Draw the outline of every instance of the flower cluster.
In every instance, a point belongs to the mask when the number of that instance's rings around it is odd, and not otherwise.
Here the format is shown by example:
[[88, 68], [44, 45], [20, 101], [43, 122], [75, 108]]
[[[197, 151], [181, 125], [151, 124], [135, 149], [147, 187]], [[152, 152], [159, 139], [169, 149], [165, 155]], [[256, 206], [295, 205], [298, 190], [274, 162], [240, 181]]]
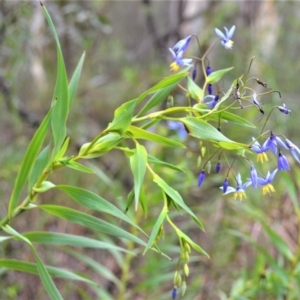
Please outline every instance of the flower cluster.
[[[271, 131], [262, 132], [275, 108], [281, 113], [285, 115], [290, 115], [292, 111], [287, 108], [285, 104], [274, 107], [267, 117], [262, 129], [261, 133], [248, 144], [248, 148], [243, 155], [236, 155], [233, 162], [244, 159], [250, 166], [249, 178], [242, 182], [241, 173], [233, 171], [233, 164], [227, 167], [222, 166], [221, 156], [224, 155], [226, 150], [222, 149], [215, 167], [215, 173], [221, 173], [221, 170], [226, 172], [226, 177], [220, 189], [222, 190], [224, 195], [233, 194], [233, 198], [241, 200], [246, 197], [246, 189], [251, 186], [256, 189], [261, 186], [263, 195], [272, 193], [276, 191], [272, 183], [278, 171], [286, 171], [290, 170], [290, 164], [285, 152], [289, 151], [290, 155], [300, 164], [300, 150], [295, 144], [285, 137], [276, 135]], [[200, 58], [183, 58], [189, 46], [193, 36], [190, 35], [176, 43], [174, 47], [169, 49], [172, 55], [173, 61], [170, 66], [172, 71], [178, 71], [181, 66], [191, 67], [194, 63], [192, 74], [192, 80], [196, 80], [197, 72], [196, 66], [198, 62], [202, 63], [202, 68], [205, 81], [205, 86], [207, 94], [197, 100], [206, 107], [206, 111], [214, 110], [218, 110], [221, 105], [220, 100], [220, 94], [226, 92], [220, 91], [214, 95], [214, 85], [215, 81], [211, 79], [213, 72], [208, 56], [208, 51]], [[247, 82], [253, 79], [264, 88], [268, 89], [267, 84], [255, 77], [249, 79], [244, 82], [240, 76], [233, 85], [231, 96], [233, 101], [237, 101], [241, 108], [244, 108], [243, 103], [251, 104], [245, 107], [254, 107], [257, 111], [261, 113], [261, 119], [265, 114], [263, 105], [258, 99], [259, 96], [274, 92], [281, 94], [277, 91], [270, 90], [264, 93], [259, 94], [252, 88], [245, 86]], [[231, 40], [237, 27], [233, 26], [229, 29], [225, 28], [224, 32], [215, 27], [215, 32], [217, 36], [221, 41], [221, 45], [226, 49], [232, 49], [234, 42]], [[255, 165], [258, 163], [270, 162], [268, 152], [271, 156], [275, 156], [277, 161], [276, 166], [273, 171], [268, 171], [264, 177]], [[210, 169], [211, 161], [215, 155], [212, 155], [203, 165], [198, 177], [198, 187], [202, 186], [206, 179]], [[169, 128], [176, 130], [180, 136], [186, 137], [187, 132], [180, 122], [172, 121], [168, 121]], [[251, 153], [256, 154], [256, 163], [246, 156]], [[229, 185], [231, 176], [236, 183], [234, 187]], [[267, 135], [269, 136], [262, 143], [258, 142]], [[246, 93], [251, 90], [251, 95]], [[219, 125], [218, 130], [221, 130]]]

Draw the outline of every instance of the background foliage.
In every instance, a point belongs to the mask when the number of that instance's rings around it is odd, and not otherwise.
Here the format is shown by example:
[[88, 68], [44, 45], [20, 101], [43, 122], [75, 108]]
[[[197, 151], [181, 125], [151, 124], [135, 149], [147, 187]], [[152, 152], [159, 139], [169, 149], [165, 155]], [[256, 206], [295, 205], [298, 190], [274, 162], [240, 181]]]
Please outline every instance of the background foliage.
[[[193, 33], [200, 37], [201, 53], [212, 43], [213, 29], [217, 27], [237, 25], [234, 50], [226, 55], [223, 62], [219, 60], [221, 48], [216, 47], [210, 57], [212, 66], [217, 59], [219, 68], [236, 67], [226, 78], [229, 82], [246, 71], [251, 56], [256, 56], [253, 67], [257, 76], [273, 88], [281, 90], [283, 101], [293, 110], [290, 118], [280, 117], [271, 121], [299, 146], [297, 111], [299, 87], [297, 80], [299, 70], [297, 37], [300, 25], [298, 18], [300, 8], [298, 2], [247, 1], [243, 2], [145, 1], [118, 1], [45, 1], [58, 33], [69, 79], [84, 49], [86, 55], [81, 77], [68, 122], [68, 135], [70, 139], [70, 155], [76, 153], [81, 145], [89, 141], [108, 125], [112, 119], [114, 110], [123, 103], [139, 95], [169, 74], [169, 56], [167, 48], [186, 35]], [[196, 165], [198, 144], [188, 139], [188, 149], [162, 148], [158, 145], [151, 145], [153, 153], [159, 153], [161, 158], [188, 171], [185, 175], [168, 169], [161, 170], [171, 186], [175, 186], [204, 225], [206, 232], [201, 232], [189, 217], [176, 219], [177, 226], [205, 249], [210, 259], [192, 251], [186, 299], [296, 299], [299, 292], [299, 252], [298, 166], [293, 167], [283, 180], [276, 182], [276, 194], [264, 198], [259, 191], [253, 191], [243, 203], [220, 196], [217, 189], [223, 177], [211, 177], [200, 190], [195, 186], [199, 169]], [[29, 142], [48, 109], [52, 98], [56, 75], [56, 46], [39, 4], [35, 2], [21, 2], [3, 1], [0, 5], [0, 42], [1, 138], [0, 211], [1, 217], [6, 216], [9, 199], [20, 164]], [[77, 271], [79, 275], [89, 276], [99, 287], [84, 282], [55, 278], [55, 284], [66, 299], [169, 299], [179, 248], [177, 238], [171, 229], [166, 226], [165, 241], [160, 243], [161, 250], [174, 258], [172, 262], [152, 251], [134, 257], [114, 248], [103, 250], [100, 244], [88, 247], [88, 240], [81, 241], [85, 248], [51, 245], [51, 236], [44, 243], [34, 244], [43, 262], [49, 265]], [[121, 209], [125, 208], [127, 196], [133, 186], [128, 160], [116, 150], [92, 161], [97, 176], [64, 168], [57, 171], [51, 181], [85, 188], [106, 199]], [[133, 244], [63, 220], [34, 209], [13, 220], [11, 226], [19, 232], [41, 231], [60, 232], [98, 239], [135, 252]], [[38, 276], [10, 270], [11, 265], [5, 268], [3, 263], [1, 270], [0, 299], [46, 299], [45, 291]], [[140, 213], [128, 212], [130, 217], [140, 224], [147, 232], [151, 232], [155, 218], [160, 214], [161, 195], [155, 193], [154, 186], [150, 182], [147, 191], [153, 191], [147, 219]], [[26, 244], [17, 240], [1, 242], [1, 257], [33, 262], [34, 256]], [[38, 204], [64, 205], [78, 209], [77, 204], [55, 189], [39, 196]], [[267, 110], [277, 103], [278, 96], [273, 95], [264, 100], [264, 106]], [[159, 130], [162, 135], [173, 134], [172, 139], [180, 141], [179, 137], [162, 125]], [[234, 126], [228, 128], [237, 139], [243, 136], [243, 131]], [[111, 217], [98, 212], [94, 215], [111, 222]], [[198, 52], [195, 45], [191, 52]], [[83, 212], [92, 213], [86, 207]], [[220, 88], [226, 83], [221, 81]]]

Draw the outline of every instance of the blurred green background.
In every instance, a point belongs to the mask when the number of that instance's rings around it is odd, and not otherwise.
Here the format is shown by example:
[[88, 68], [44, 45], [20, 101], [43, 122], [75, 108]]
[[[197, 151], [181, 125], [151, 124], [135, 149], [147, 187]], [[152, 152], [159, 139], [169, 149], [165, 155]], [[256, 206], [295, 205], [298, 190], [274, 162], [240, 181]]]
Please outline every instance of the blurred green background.
[[[209, 55], [210, 64], [214, 70], [234, 66], [234, 70], [217, 87], [227, 90], [233, 80], [246, 72], [251, 58], [255, 56], [251, 74], [267, 83], [269, 87], [281, 91], [282, 99], [276, 93], [259, 98], [267, 112], [275, 105], [285, 103], [292, 112], [291, 116], [273, 115], [267, 129], [275, 128], [274, 133], [285, 136], [300, 146], [298, 108], [300, 62], [299, 58], [300, 3], [293, 1], [119, 1], [44, 1], [59, 34], [68, 74], [72, 73], [83, 51], [87, 52], [78, 90], [68, 123], [68, 133], [71, 138], [71, 148], [75, 154], [81, 145], [94, 137], [111, 121], [115, 109], [126, 101], [131, 100], [169, 74], [170, 56], [167, 49], [189, 34], [198, 35], [201, 49], [193, 42], [187, 54], [196, 56], [204, 52], [215, 39], [214, 28], [230, 27], [235, 23], [234, 47], [230, 52], [217, 43]], [[186, 299], [298, 299], [300, 281], [297, 269], [299, 245], [299, 215], [297, 211], [299, 180], [299, 166], [291, 159], [291, 171], [278, 177], [274, 184], [277, 193], [263, 197], [260, 191], [251, 191], [242, 203], [220, 195], [218, 188], [222, 183], [226, 172], [217, 176], [208, 176], [201, 190], [195, 186], [200, 168], [196, 166], [199, 153], [197, 142], [190, 138], [186, 142], [188, 150], [164, 149], [156, 145], [147, 145], [160, 157], [187, 170], [185, 175], [164, 169], [160, 171], [170, 184], [177, 189], [205, 226], [206, 232], [199, 232], [194, 223], [185, 216], [176, 217], [176, 225], [187, 233], [209, 253], [210, 259], [192, 252]], [[1, 1], [0, 6], [0, 190], [0, 216], [6, 215], [8, 201], [21, 160], [32, 135], [50, 106], [56, 77], [56, 48], [39, 3], [35, 1]], [[169, 261], [152, 251], [142, 256], [143, 249], [138, 250], [139, 256], [130, 259], [124, 254], [96, 250], [84, 250], [80, 259], [68, 249], [42, 246], [37, 247], [45, 263], [72, 269], [92, 277], [108, 295], [103, 295], [84, 284], [54, 279], [57, 286], [68, 299], [170, 299], [176, 262], [178, 257], [178, 241], [170, 228], [166, 227], [166, 238], [159, 246], [175, 260]], [[125, 200], [133, 184], [127, 159], [118, 151], [87, 162], [97, 168], [97, 176], [75, 173], [68, 170], [60, 170], [50, 179], [56, 182], [84, 187], [111, 201], [121, 208], [125, 207]], [[0, 273], [0, 299], [48, 299], [37, 276], [9, 271], [2, 269]], [[14, 220], [13, 227], [22, 232], [33, 230], [47, 230], [97, 237], [103, 241], [108, 238], [75, 225], [52, 218], [36, 211], [31, 211]], [[148, 184], [145, 188], [152, 198], [147, 217], [129, 212], [149, 233], [161, 208], [161, 195], [156, 193], [154, 186]], [[18, 241], [1, 245], [0, 256], [32, 261], [32, 253]], [[233, 125], [225, 127], [225, 134], [237, 141], [249, 143], [254, 132]], [[50, 191], [40, 197], [40, 202], [72, 205], [70, 201], [57, 192]], [[123, 278], [126, 258], [130, 266], [124, 294], [120, 296], [119, 280]], [[294, 255], [290, 260], [271, 233], [269, 229], [274, 230]], [[158, 130], [179, 140], [174, 132], [169, 132], [162, 124]], [[258, 122], [261, 117], [245, 110], [241, 115], [253, 117]], [[126, 242], [114, 239], [110, 242], [127, 247]], [[183, 101], [179, 93], [175, 98], [175, 105]], [[94, 260], [91, 264], [82, 262], [85, 256]], [[248, 169], [241, 165], [241, 172], [247, 177]], [[258, 93], [263, 87], [251, 85]], [[97, 270], [96, 261], [101, 266]]]

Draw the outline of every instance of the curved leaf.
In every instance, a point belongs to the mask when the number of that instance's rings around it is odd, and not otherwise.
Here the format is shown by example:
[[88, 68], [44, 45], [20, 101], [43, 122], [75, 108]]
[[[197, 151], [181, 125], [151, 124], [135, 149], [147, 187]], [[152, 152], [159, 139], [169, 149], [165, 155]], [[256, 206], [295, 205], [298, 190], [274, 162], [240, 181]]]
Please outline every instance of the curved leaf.
[[84, 213], [80, 212], [76, 210], [61, 206], [51, 205], [41, 205], [37, 207], [45, 211], [58, 217], [80, 225], [90, 228], [93, 230], [99, 231], [104, 233], [133, 241], [141, 245], [145, 246], [146, 244], [145, 242], [134, 235], [128, 232], [121, 228], [102, 220]]

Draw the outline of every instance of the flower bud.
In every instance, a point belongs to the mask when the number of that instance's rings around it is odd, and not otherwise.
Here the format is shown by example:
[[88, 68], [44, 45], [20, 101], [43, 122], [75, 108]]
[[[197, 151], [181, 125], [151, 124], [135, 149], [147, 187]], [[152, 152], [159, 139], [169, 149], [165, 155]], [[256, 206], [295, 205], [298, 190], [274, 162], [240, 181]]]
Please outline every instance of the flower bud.
[[187, 264], [184, 264], [183, 270], [184, 268], [184, 273], [188, 278], [189, 274], [189, 268]]
[[176, 287], [175, 286], [172, 290], [171, 296], [172, 294], [172, 299], [175, 300], [177, 296], [177, 294], [178, 292]]
[[215, 168], [217, 175], [221, 170], [221, 164], [219, 160], [218, 163], [216, 165], [216, 170]]
[[224, 180], [223, 187], [223, 193], [225, 193], [226, 192], [229, 185], [228, 177]]
[[195, 68], [192, 73], [192, 79], [195, 80], [197, 76], [197, 71]]
[[200, 173], [198, 177], [198, 186], [199, 188], [202, 184], [205, 178], [205, 170], [203, 169]]
[[209, 66], [207, 66], [206, 71], [206, 75], [209, 76], [212, 72], [212, 68]]

